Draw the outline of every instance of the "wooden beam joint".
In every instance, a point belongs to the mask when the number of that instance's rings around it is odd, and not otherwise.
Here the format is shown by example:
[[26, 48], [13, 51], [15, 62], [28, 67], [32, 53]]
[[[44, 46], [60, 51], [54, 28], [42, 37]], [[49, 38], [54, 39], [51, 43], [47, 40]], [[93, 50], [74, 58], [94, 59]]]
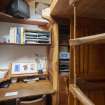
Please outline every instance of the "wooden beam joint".
[[75, 7], [73, 6], [77, 7], [79, 3], [80, 0], [69, 0], [69, 5], [73, 5], [71, 6]]

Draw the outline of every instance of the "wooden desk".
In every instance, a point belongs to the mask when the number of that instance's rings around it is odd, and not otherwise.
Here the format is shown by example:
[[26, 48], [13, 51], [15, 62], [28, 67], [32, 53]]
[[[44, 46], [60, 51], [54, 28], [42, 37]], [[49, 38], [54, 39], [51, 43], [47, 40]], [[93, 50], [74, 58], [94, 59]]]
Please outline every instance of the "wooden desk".
[[[40, 81], [29, 83], [22, 83], [24, 82], [19, 83], [11, 84], [9, 88], [4, 88], [0, 89], [0, 101], [4, 101], [11, 100], [18, 98], [23, 98], [28, 97], [41, 95], [45, 94], [48, 95], [46, 94], [50, 94], [54, 93], [54, 89], [53, 89], [51, 84], [50, 81], [46, 80], [40, 80]], [[4, 95], [8, 92], [16, 92], [17, 90], [18, 94], [19, 95], [11, 96], [6, 96]]]

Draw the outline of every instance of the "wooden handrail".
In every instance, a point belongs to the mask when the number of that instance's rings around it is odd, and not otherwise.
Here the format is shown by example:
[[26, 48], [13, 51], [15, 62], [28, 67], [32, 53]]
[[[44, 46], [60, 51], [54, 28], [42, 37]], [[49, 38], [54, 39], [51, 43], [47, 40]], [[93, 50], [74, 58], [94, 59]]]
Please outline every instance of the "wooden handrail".
[[70, 43], [71, 47], [73, 45], [79, 45], [83, 44], [97, 41], [105, 39], [105, 33], [100, 34], [94, 35], [82, 37], [74, 39], [70, 39]]
[[69, 89], [69, 90], [73, 95], [73, 96], [79, 100], [83, 105], [95, 105], [84, 93], [76, 86], [75, 88], [74, 84], [70, 84]]

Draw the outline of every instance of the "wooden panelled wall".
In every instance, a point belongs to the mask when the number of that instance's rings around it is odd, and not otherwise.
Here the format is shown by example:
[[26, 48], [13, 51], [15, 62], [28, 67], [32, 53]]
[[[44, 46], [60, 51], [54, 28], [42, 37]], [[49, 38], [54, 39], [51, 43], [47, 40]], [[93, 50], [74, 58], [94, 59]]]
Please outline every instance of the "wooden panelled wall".
[[[90, 98], [95, 104], [96, 105], [105, 105], [105, 71], [105, 43], [102, 43], [105, 41], [101, 41], [103, 42], [101, 43], [84, 44], [76, 47], [76, 67], [77, 79], [82, 82], [76, 83], [79, 84], [81, 88], [85, 93], [86, 95], [90, 97]], [[105, 20], [92, 19], [86, 18], [77, 18], [77, 32], [76, 37], [81, 37], [86, 36], [93, 35], [101, 33], [105, 33]], [[71, 73], [70, 77], [72, 81], [73, 79], [73, 56], [74, 56], [73, 52], [73, 48], [71, 47], [70, 51], [71, 55]], [[73, 22], [71, 18], [70, 29], [70, 33], [71, 31], [70, 38], [73, 38]], [[72, 97], [70, 93], [70, 103], [72, 103], [72, 104], [69, 105], [73, 105], [73, 97]], [[83, 105], [79, 102], [77, 102], [78, 104], [76, 105]]]
[[[97, 79], [105, 79], [105, 58], [104, 60], [105, 56], [105, 44], [101, 43], [102, 44], [98, 43], [93, 43], [95, 44], [84, 44], [76, 47], [76, 64], [77, 76], [79, 77], [83, 77], [89, 79], [89, 78], [92, 79], [96, 78]], [[76, 37], [81, 37], [85, 36], [94, 35], [100, 33], [105, 33], [105, 21], [99, 20], [89, 19], [83, 18], [79, 18], [77, 21], [77, 32]], [[73, 38], [73, 24], [71, 20], [71, 34], [70, 38]], [[73, 55], [71, 55], [72, 59], [71, 71], [73, 71]], [[73, 51], [71, 46], [71, 54], [73, 54]]]

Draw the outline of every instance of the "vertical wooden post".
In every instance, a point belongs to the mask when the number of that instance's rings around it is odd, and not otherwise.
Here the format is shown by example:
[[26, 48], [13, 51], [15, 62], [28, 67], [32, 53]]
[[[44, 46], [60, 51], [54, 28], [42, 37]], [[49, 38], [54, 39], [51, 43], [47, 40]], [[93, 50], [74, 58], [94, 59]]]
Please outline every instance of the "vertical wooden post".
[[[73, 57], [74, 55], [73, 60], [73, 83], [75, 88], [76, 86], [76, 48], [77, 47], [73, 46], [73, 54], [74, 52]], [[72, 2], [72, 4], [71, 3], [70, 1], [70, 5], [74, 5], [73, 6], [74, 12], [74, 26], [73, 31], [74, 29], [73, 35], [73, 39], [77, 38], [76, 37], [76, 14], [77, 16], [76, 11], [77, 8], [76, 8], [78, 4], [78, 0], [74, 0], [76, 1]], [[74, 105], [77, 105], [77, 100], [75, 96], [74, 97]]]
[[[76, 88], [76, 50], [75, 46], [73, 46], [74, 54], [74, 85]], [[74, 3], [74, 40], [76, 37], [76, 7]], [[74, 98], [74, 105], [77, 105], [77, 101], [75, 95]]]
[[52, 105], [59, 105], [59, 86], [58, 73], [58, 25], [55, 21], [52, 28], [53, 33], [52, 31], [52, 62], [51, 60], [52, 64], [52, 76], [53, 88], [56, 92], [52, 97]]

